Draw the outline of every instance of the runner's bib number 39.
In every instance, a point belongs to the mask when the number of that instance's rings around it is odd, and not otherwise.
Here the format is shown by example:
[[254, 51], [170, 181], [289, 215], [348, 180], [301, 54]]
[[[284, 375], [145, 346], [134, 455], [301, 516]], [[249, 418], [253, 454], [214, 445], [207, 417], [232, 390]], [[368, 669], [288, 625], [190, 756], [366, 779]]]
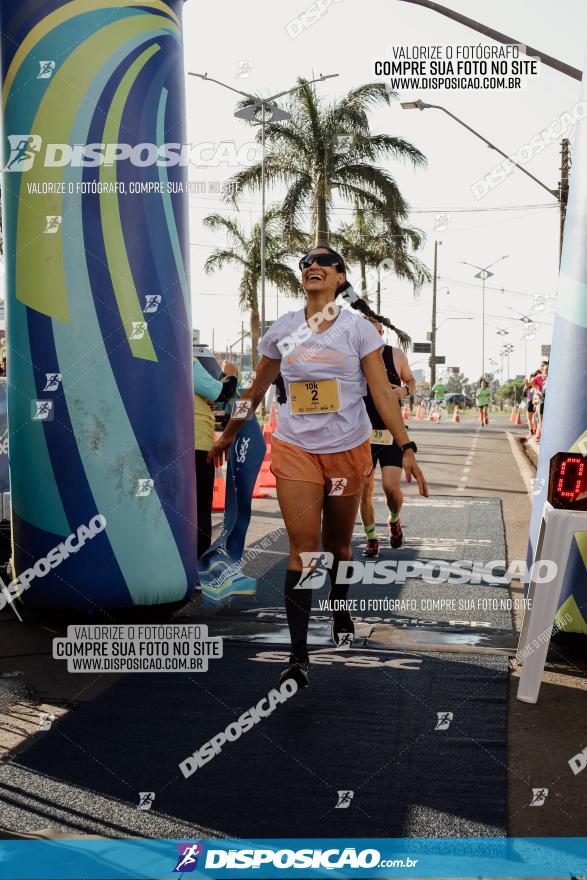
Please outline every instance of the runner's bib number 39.
[[290, 393], [290, 409], [292, 414], [305, 414], [335, 412], [340, 411], [340, 388], [338, 379], [329, 379], [305, 382], [292, 382], [289, 387]]
[[393, 442], [393, 437], [390, 431], [385, 429], [373, 429], [369, 438], [371, 444], [382, 445], [391, 445]]

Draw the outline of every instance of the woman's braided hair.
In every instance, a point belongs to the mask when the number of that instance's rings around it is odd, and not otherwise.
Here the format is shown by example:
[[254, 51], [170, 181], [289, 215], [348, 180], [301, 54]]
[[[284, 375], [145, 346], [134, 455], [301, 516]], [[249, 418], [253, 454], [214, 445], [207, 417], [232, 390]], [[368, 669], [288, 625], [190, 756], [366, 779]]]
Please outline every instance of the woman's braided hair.
[[350, 303], [352, 308], [359, 310], [365, 317], [372, 321], [375, 321], [395, 332], [398, 338], [399, 344], [403, 351], [408, 351], [411, 344], [411, 337], [406, 333], [394, 325], [384, 316], [376, 314], [363, 299], [357, 299]]
[[[355, 292], [355, 299], [346, 298], [352, 308], [358, 310], [366, 318], [381, 324], [394, 332], [397, 336], [399, 344], [402, 350], [407, 351], [411, 344], [411, 337], [406, 333], [392, 324], [390, 320], [384, 316], [380, 315], [373, 311], [365, 300], [358, 297]], [[319, 249], [325, 249], [333, 255], [338, 258], [341, 270], [346, 274], [346, 265], [342, 256], [327, 244], [316, 244], [312, 250]], [[336, 291], [337, 295], [350, 287], [349, 281], [345, 285], [341, 285]]]

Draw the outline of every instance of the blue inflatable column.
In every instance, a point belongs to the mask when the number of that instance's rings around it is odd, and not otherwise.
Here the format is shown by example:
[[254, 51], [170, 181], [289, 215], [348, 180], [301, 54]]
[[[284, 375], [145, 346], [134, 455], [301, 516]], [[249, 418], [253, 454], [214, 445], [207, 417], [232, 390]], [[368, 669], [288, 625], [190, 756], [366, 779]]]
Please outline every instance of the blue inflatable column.
[[189, 596], [196, 578], [196, 547], [191, 315], [188, 277], [187, 166], [190, 152], [183, 148], [185, 124], [181, 0], [51, 0], [2, 0], [0, 11], [3, 100], [3, 195], [7, 317], [9, 446], [15, 570], [27, 586], [22, 599], [31, 606], [93, 609], [176, 602]]
[[[557, 313], [555, 318], [545, 402], [544, 420], [537, 474], [536, 495], [533, 500], [532, 519], [529, 548], [529, 561], [534, 558], [541, 517], [548, 486], [549, 462], [554, 454], [564, 451], [587, 453], [587, 157], [587, 123], [583, 115], [578, 123], [574, 142], [572, 170], [558, 290]], [[587, 531], [575, 535], [565, 576], [557, 620], [565, 631], [587, 634]], [[583, 102], [587, 101], [587, 81], [583, 76]], [[567, 623], [561, 623], [565, 614]]]

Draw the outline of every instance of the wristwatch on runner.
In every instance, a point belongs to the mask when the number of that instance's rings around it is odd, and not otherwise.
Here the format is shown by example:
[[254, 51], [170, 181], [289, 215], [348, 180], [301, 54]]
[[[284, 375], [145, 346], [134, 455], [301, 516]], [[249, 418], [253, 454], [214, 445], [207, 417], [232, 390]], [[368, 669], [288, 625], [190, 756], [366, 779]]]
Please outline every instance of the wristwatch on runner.
[[417, 446], [415, 442], [413, 441], [409, 441], [409, 442], [401, 446], [402, 456], [408, 449], [412, 449], [416, 454], [417, 450]]

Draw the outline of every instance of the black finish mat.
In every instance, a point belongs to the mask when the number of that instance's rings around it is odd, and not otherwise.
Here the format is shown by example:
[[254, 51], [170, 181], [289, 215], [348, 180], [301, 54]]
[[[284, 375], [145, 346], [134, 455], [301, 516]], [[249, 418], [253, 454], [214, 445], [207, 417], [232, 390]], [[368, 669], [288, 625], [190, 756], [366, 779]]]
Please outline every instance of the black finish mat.
[[[349, 598], [368, 600], [375, 597], [415, 602], [415, 610], [356, 613], [360, 638], [352, 651], [338, 652], [327, 646], [328, 612], [319, 610], [329, 588], [316, 591], [310, 637], [312, 688], [297, 694], [186, 780], [177, 765], [274, 688], [288, 652], [283, 640], [283, 583], [286, 543], [282, 538], [244, 570], [259, 579], [256, 597], [234, 600], [207, 619], [211, 633], [226, 634], [223, 660], [212, 661], [207, 674], [129, 675], [40, 734], [0, 770], [0, 812], [3, 826], [24, 832], [52, 825], [73, 832], [110, 836], [189, 837], [500, 836], [506, 832], [507, 657], [487, 654], [419, 652], [408, 643], [393, 644], [390, 633], [416, 625], [423, 635], [440, 622], [439, 630], [468, 637], [474, 629], [507, 640], [512, 631], [507, 586], [425, 583], [420, 577], [400, 585], [363, 583], [351, 586]], [[410, 498], [402, 514], [407, 546], [397, 551], [382, 546], [381, 559], [505, 560], [505, 544], [499, 499], [437, 498], [430, 503]], [[433, 610], [431, 602], [446, 599], [468, 599], [472, 607], [449, 614]], [[173, 616], [175, 621], [211, 616], [194, 603]], [[154, 792], [151, 810], [138, 810], [139, 792]], [[355, 559], [361, 560], [362, 533], [358, 524], [354, 541]], [[337, 807], [340, 792], [354, 792], [347, 807]], [[378, 497], [377, 514], [382, 534], [385, 510]]]
[[[385, 517], [387, 512], [381, 496], [375, 496], [378, 532], [382, 539], [379, 562], [403, 562], [418, 561], [424, 564], [433, 560], [449, 563], [465, 560], [483, 565], [495, 562], [494, 574], [499, 577], [506, 572], [506, 552], [501, 503], [498, 498], [458, 498], [442, 496], [430, 500], [415, 498], [406, 499], [401, 517], [405, 536], [405, 545], [397, 550], [391, 549], [385, 535]], [[379, 622], [392, 621], [397, 617], [410, 618], [414, 621], [447, 621], [481, 623], [512, 632], [512, 617], [509, 602], [509, 590], [507, 584], [426, 582], [422, 577], [407, 577], [404, 583], [377, 583], [366, 568], [360, 583], [350, 584], [348, 598], [357, 602], [356, 618]], [[275, 544], [274, 553], [261, 555], [245, 565], [244, 572], [257, 580], [257, 591], [254, 597], [235, 597], [218, 612], [221, 616], [239, 615], [243, 611], [283, 608], [283, 586], [287, 565], [285, 557], [275, 551], [286, 551], [287, 539], [283, 538]], [[366, 540], [358, 520], [353, 535], [353, 559], [358, 563], [369, 562], [361, 555]], [[321, 604], [328, 598], [329, 582], [327, 577], [325, 585], [314, 591], [313, 610], [319, 615]], [[448, 600], [451, 606], [440, 608], [441, 600]], [[387, 601], [396, 602], [395, 608], [387, 605]]]
[[[224, 660], [211, 663], [208, 673], [197, 675], [129, 675], [98, 698], [71, 713], [0, 770], [0, 808], [5, 826], [17, 829], [51, 826], [112, 836], [226, 835], [235, 837], [496, 836], [506, 831], [505, 658], [467, 655], [423, 655], [389, 650], [317, 651], [312, 654], [312, 687], [298, 693], [235, 742], [226, 742], [221, 753], [186, 780], [177, 764], [259, 701], [276, 683], [286, 650], [226, 641]], [[137, 809], [140, 791], [156, 793], [150, 812]], [[341, 791], [353, 792], [349, 807], [336, 808]]]

